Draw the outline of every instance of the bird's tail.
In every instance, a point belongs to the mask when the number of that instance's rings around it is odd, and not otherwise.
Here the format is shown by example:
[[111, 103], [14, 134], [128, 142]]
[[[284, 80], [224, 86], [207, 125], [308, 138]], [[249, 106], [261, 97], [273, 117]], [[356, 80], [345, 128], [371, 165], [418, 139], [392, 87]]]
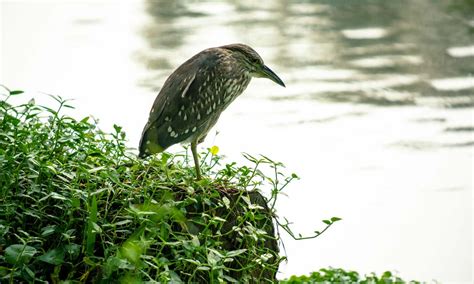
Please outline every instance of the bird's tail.
[[154, 128], [148, 128], [143, 131], [141, 139], [139, 145], [139, 153], [138, 157], [140, 158], [144, 158], [153, 154], [162, 152], [164, 149], [159, 143], [157, 138], [156, 131]]

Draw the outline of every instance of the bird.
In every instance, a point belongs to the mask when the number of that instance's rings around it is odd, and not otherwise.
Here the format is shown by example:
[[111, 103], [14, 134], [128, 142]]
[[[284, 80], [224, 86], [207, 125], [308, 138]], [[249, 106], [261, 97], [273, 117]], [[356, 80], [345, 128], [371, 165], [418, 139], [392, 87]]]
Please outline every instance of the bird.
[[196, 54], [181, 65], [168, 77], [157, 96], [151, 108], [148, 120], [143, 130], [139, 145], [139, 157], [143, 158], [163, 151], [172, 145], [179, 143], [190, 143], [194, 162], [197, 181], [202, 179], [197, 150], [197, 145], [203, 141], [210, 130], [217, 122], [221, 114], [246, 88], [253, 77], [260, 77], [269, 79], [279, 85], [285, 87], [284, 83], [264, 62], [260, 55], [248, 45], [240, 43], [236, 43], [216, 47], [208, 48]]

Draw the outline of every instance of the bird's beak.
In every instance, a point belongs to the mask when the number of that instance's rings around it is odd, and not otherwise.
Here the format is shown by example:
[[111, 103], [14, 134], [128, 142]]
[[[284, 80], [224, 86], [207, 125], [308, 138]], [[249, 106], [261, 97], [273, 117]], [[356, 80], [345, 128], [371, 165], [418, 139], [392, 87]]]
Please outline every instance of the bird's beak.
[[265, 64], [261, 70], [261, 77], [263, 77], [267, 78], [280, 85], [284, 87], [286, 87], [283, 81], [269, 68], [268, 68]]

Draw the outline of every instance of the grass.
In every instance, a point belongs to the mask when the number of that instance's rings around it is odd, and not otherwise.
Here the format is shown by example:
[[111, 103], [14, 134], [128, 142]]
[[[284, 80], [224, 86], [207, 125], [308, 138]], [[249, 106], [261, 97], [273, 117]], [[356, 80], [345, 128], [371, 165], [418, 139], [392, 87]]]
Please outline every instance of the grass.
[[[106, 133], [97, 128], [97, 122], [89, 117], [78, 120], [63, 114], [63, 110], [72, 106], [60, 97], [53, 97], [55, 108], [38, 105], [31, 101], [25, 104], [13, 105], [8, 102], [14, 96], [21, 96], [22, 92], [5, 89], [0, 100], [0, 283], [34, 282], [39, 283], [112, 283], [247, 282], [254, 283], [275, 282], [279, 264], [286, 259], [279, 254], [279, 228], [297, 239], [316, 238], [341, 218], [334, 217], [324, 221], [324, 227], [310, 236], [294, 235], [286, 219], [277, 217], [275, 209], [278, 197], [291, 181], [298, 178], [295, 174], [287, 175], [282, 174], [283, 165], [264, 156], [243, 155], [250, 162], [246, 167], [233, 163], [223, 164], [215, 146], [202, 154], [202, 168], [206, 178], [197, 183], [188, 150], [174, 155], [164, 153], [148, 160], [138, 159], [131, 149], [127, 149], [125, 132], [115, 124], [113, 133]], [[306, 276], [294, 276], [281, 282], [288, 283], [343, 281], [366, 283], [399, 283], [399, 278], [387, 274], [362, 278], [357, 273], [340, 269], [325, 269]], [[270, 193], [267, 198], [261, 193], [262, 189]]]

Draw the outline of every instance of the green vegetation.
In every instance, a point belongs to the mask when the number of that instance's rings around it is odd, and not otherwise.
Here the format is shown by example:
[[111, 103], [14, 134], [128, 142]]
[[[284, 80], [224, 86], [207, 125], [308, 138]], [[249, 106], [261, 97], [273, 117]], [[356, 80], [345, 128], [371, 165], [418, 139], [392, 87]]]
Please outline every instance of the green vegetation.
[[[6, 90], [5, 97], [0, 100], [0, 283], [34, 282], [45, 283], [57, 283], [67, 279], [73, 282], [118, 282], [126, 283], [149, 282], [275, 282], [279, 264], [286, 258], [278, 254], [279, 235], [275, 233], [275, 224], [296, 239], [316, 238], [341, 218], [334, 217], [324, 221], [325, 228], [308, 237], [294, 235], [287, 221], [281, 223], [274, 208], [280, 193], [297, 175], [284, 176], [281, 171], [283, 165], [268, 158], [245, 155], [251, 166], [238, 166], [234, 163], [222, 165], [215, 146], [202, 154], [202, 168], [207, 178], [196, 182], [192, 165], [187, 151], [174, 155], [164, 153], [149, 160], [140, 160], [125, 146], [125, 135], [119, 126], [114, 126], [114, 133], [104, 133], [90, 117], [79, 120], [63, 115], [63, 109], [72, 107], [60, 97], [52, 97], [56, 102], [56, 109], [37, 105], [33, 102], [12, 106], [8, 99], [23, 92]], [[292, 277], [281, 283], [324, 282], [396, 283], [403, 282], [388, 272], [379, 277], [372, 275], [361, 277], [355, 272], [346, 272], [341, 269], [323, 269], [308, 276]], [[259, 193], [263, 188], [271, 192], [268, 200]]]
[[[79, 120], [63, 115], [63, 109], [72, 107], [60, 97], [52, 97], [56, 102], [56, 108], [36, 105], [34, 101], [14, 106], [8, 102], [22, 91], [7, 91], [0, 103], [0, 282], [57, 282], [68, 279], [82, 282], [115, 281], [131, 282], [146, 281], [169, 281], [230, 282], [251, 280], [260, 282], [274, 280], [279, 264], [284, 258], [278, 255], [278, 238], [274, 231], [274, 222], [292, 234], [287, 223], [282, 223], [276, 217], [274, 208], [278, 195], [297, 175], [285, 176], [280, 172], [282, 165], [265, 157], [245, 156], [252, 166], [238, 166], [234, 163], [222, 165], [215, 147], [203, 154], [202, 168], [208, 177], [196, 183], [193, 167], [189, 165], [187, 152], [175, 155], [165, 153], [149, 160], [139, 160], [125, 145], [125, 135], [118, 125], [113, 133], [103, 133], [89, 117]], [[265, 187], [272, 193], [268, 200], [258, 192]], [[340, 218], [325, 220], [325, 230]], [[262, 171], [270, 171], [272, 175], [265, 175]]]
[[285, 284], [310, 283], [349, 283], [372, 284], [395, 284], [408, 283], [417, 284], [421, 282], [416, 281], [406, 281], [389, 271], [384, 272], [382, 275], [378, 276], [374, 273], [362, 276], [356, 271], [348, 271], [343, 269], [337, 268], [326, 268], [312, 273], [308, 276], [293, 276], [285, 280], [279, 282]]

